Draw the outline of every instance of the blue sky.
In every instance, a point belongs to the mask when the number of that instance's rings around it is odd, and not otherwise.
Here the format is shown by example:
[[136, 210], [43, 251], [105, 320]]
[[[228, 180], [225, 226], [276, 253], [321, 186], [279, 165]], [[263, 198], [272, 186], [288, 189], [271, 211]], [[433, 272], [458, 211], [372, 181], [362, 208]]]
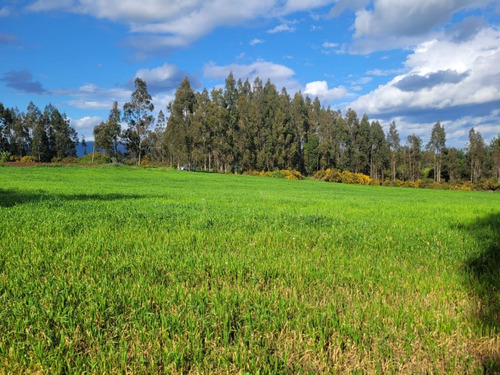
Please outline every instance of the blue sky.
[[349, 0], [179, 0], [5, 0], [0, 2], [0, 100], [7, 108], [16, 106], [25, 111], [30, 100], [42, 109], [50, 102], [66, 113], [79, 134], [92, 139], [92, 128], [107, 116], [115, 99], [122, 105], [129, 100], [135, 76], [145, 79], [153, 97], [156, 111], [166, 108], [181, 80], [187, 75], [196, 90], [221, 86], [230, 71], [238, 78], [268, 78], [280, 88], [285, 86], [290, 94], [299, 91], [312, 97], [318, 96], [323, 105], [344, 111], [349, 107], [380, 121], [385, 129], [394, 119], [404, 141], [411, 132], [420, 135], [426, 143], [435, 122], [439, 120], [445, 125], [448, 145], [465, 147], [470, 127], [476, 127], [487, 141], [500, 133], [500, 3], [496, 0]]

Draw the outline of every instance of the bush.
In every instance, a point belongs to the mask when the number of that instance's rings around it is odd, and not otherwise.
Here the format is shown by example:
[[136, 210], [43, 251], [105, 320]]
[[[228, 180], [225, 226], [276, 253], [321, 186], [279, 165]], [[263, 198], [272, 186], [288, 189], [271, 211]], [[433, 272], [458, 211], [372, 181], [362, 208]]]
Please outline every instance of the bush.
[[269, 177], [282, 178], [294, 180], [301, 180], [304, 178], [302, 174], [298, 171], [294, 170], [276, 170], [271, 172], [269, 171], [256, 171], [252, 170], [250, 171], [246, 171], [241, 174], [251, 176]]
[[324, 170], [318, 170], [311, 178], [315, 180], [324, 180], [326, 173], [326, 171]]
[[25, 163], [36, 162], [36, 161], [35, 157], [30, 155], [25, 155], [27, 156], [23, 156], [20, 161], [23, 163]]
[[150, 164], [148, 155], [144, 156], [141, 160], [140, 165], [143, 166], [148, 166]]
[[11, 154], [10, 152], [6, 151], [5, 151], [0, 154], [0, 162], [8, 162], [10, 160]]
[[481, 185], [481, 189], [484, 190], [492, 190], [490, 191], [500, 190], [500, 185], [497, 180], [491, 178], [483, 181], [482, 181]]
[[80, 158], [75, 159], [75, 162], [88, 164], [89, 163], [100, 164], [104, 164], [111, 163], [111, 158], [104, 154], [99, 152], [95, 152], [94, 155], [93, 162], [92, 159], [92, 153], [87, 154]]

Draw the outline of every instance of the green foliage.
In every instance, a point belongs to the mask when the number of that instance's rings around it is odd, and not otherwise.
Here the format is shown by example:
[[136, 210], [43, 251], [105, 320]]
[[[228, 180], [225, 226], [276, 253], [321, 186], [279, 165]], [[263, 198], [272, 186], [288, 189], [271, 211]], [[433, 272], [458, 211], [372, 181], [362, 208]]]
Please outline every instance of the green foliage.
[[112, 159], [108, 156], [105, 154], [99, 152], [95, 152], [93, 153], [87, 154], [82, 157], [76, 159], [75, 162], [80, 163], [88, 164], [89, 163], [100, 164], [104, 164], [111, 163]]
[[4, 151], [0, 153], [0, 162], [6, 162], [10, 161], [11, 153], [7, 151]]
[[[123, 137], [130, 157], [136, 160], [138, 165], [140, 165], [144, 151], [144, 143], [148, 134], [148, 130], [154, 119], [152, 112], [154, 109], [152, 98], [147, 89], [147, 85], [145, 81], [137, 77], [135, 80], [135, 89], [131, 96], [130, 102], [125, 103], [123, 107], [123, 120], [127, 122], [129, 126]], [[107, 126], [116, 127], [119, 122], [110, 120], [114, 117], [118, 107], [114, 105], [114, 110], [112, 110]]]
[[0, 292], [0, 373], [346, 373], [356, 369], [361, 373], [484, 373], [498, 366], [499, 322], [498, 232], [500, 195], [487, 193], [390, 188], [279, 179], [121, 167], [85, 168], [78, 167], [22, 168], [0, 168]]

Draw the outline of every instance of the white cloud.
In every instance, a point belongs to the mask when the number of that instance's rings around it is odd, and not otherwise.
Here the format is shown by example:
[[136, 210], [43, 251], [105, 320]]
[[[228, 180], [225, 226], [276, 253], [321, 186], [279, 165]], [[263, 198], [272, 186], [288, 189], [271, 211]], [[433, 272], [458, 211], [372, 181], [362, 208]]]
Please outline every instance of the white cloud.
[[254, 39], [253, 39], [248, 43], [252, 46], [259, 44], [264, 43], [264, 41], [260, 39], [256, 38]]
[[309, 10], [330, 4], [333, 1], [329, 0], [287, 0], [285, 4], [283, 12], [287, 14], [299, 11]]
[[255, 78], [258, 77], [265, 82], [268, 78], [279, 89], [282, 87], [286, 87], [290, 91], [300, 91], [300, 84], [293, 78], [295, 72], [287, 66], [261, 60], [257, 60], [256, 62], [247, 65], [243, 64], [232, 64], [223, 66], [219, 66], [214, 63], [204, 64], [203, 73], [206, 78], [220, 80], [227, 78], [227, 77], [231, 71], [236, 79], [240, 78], [244, 80], [248, 78], [251, 84]]
[[386, 84], [379, 87], [370, 93], [359, 98], [353, 103], [354, 107], [371, 114], [397, 112], [412, 109], [438, 109], [468, 105], [475, 105], [500, 100], [500, 30], [489, 28], [481, 31], [471, 40], [458, 44], [448, 41], [442, 41], [434, 40], [420, 44], [406, 60], [405, 65], [408, 70], [406, 74], [399, 75]]
[[149, 92], [155, 94], [161, 92], [171, 92], [176, 89], [184, 78], [187, 77], [190, 79], [190, 83], [193, 88], [197, 88], [202, 85], [198, 78], [190, 75], [189, 72], [182, 71], [174, 64], [165, 63], [161, 66], [150, 69], [141, 69], [136, 72], [135, 78], [138, 77], [146, 81]]
[[268, 33], [272, 34], [282, 32], [293, 32], [296, 30], [295, 28], [290, 26], [287, 24], [281, 24], [267, 31]]
[[[353, 42], [350, 47], [350, 53], [370, 53], [374, 51], [410, 47], [418, 44], [436, 34], [437, 27], [445, 25], [455, 13], [465, 9], [479, 8], [487, 4], [489, 0], [484, 1], [470, 0], [422, 0], [418, 1], [410, 0], [341, 0], [331, 9], [330, 16], [338, 16], [345, 10], [353, 10], [355, 14]], [[480, 25], [479, 20], [470, 20], [459, 32], [474, 32]]]
[[153, 102], [155, 106], [155, 111], [158, 112], [161, 110], [163, 111], [165, 115], [169, 115], [166, 110], [167, 107], [170, 102], [174, 100], [175, 96], [175, 95], [174, 91], [170, 93], [160, 93], [152, 97]]
[[100, 110], [107, 109], [111, 109], [114, 101], [117, 101], [121, 104], [125, 103], [130, 97], [132, 91], [122, 88], [110, 88], [112, 89], [101, 88], [94, 84], [88, 83], [76, 89], [57, 89], [51, 90], [51, 94], [70, 97], [71, 99], [67, 101], [68, 105], [81, 109]]
[[346, 96], [347, 92], [346, 88], [342, 86], [337, 87], [329, 89], [326, 81], [315, 81], [307, 83], [304, 92], [304, 94], [308, 95], [312, 97], [317, 97], [323, 102], [331, 102], [332, 100], [339, 99]]
[[[35, 12], [57, 10], [74, 13], [84, 14], [127, 24], [134, 35], [128, 41], [129, 45], [147, 54], [186, 46], [220, 26], [234, 26], [261, 17], [278, 19], [294, 12], [314, 9], [331, 2], [327, 0], [311, 0], [307, 1], [297, 0], [272, 0], [268, 1], [254, 0], [191, 0], [183, 1], [147, 0], [140, 2], [133, 0], [37, 0], [30, 3], [25, 9]], [[290, 22], [285, 25], [277, 26], [276, 31], [292, 31], [293, 27], [289, 26]]]
[[93, 129], [96, 125], [100, 124], [103, 120], [101, 117], [97, 116], [85, 116], [85, 117], [78, 119], [70, 119], [71, 126], [75, 128], [77, 130], [86, 130]]

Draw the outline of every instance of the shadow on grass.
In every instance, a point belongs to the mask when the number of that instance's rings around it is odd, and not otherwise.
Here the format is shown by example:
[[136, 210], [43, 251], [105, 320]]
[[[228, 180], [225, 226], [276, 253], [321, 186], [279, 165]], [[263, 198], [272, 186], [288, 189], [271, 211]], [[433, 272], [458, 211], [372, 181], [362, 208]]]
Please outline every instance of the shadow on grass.
[[26, 191], [11, 189], [0, 189], [0, 207], [11, 207], [17, 205], [33, 202], [49, 201], [107, 201], [127, 199], [136, 199], [143, 198], [146, 196], [135, 194], [119, 194], [115, 193], [109, 194], [55, 194], [40, 190], [36, 191]]
[[[467, 282], [473, 293], [477, 295], [480, 301], [475, 317], [480, 325], [481, 329], [493, 336], [500, 331], [500, 212], [481, 218], [460, 228], [476, 238], [482, 245], [482, 250], [479, 254], [475, 254], [466, 262], [465, 269]], [[483, 362], [485, 373], [500, 373], [500, 355], [497, 353], [493, 358], [492, 355], [483, 357]]]

